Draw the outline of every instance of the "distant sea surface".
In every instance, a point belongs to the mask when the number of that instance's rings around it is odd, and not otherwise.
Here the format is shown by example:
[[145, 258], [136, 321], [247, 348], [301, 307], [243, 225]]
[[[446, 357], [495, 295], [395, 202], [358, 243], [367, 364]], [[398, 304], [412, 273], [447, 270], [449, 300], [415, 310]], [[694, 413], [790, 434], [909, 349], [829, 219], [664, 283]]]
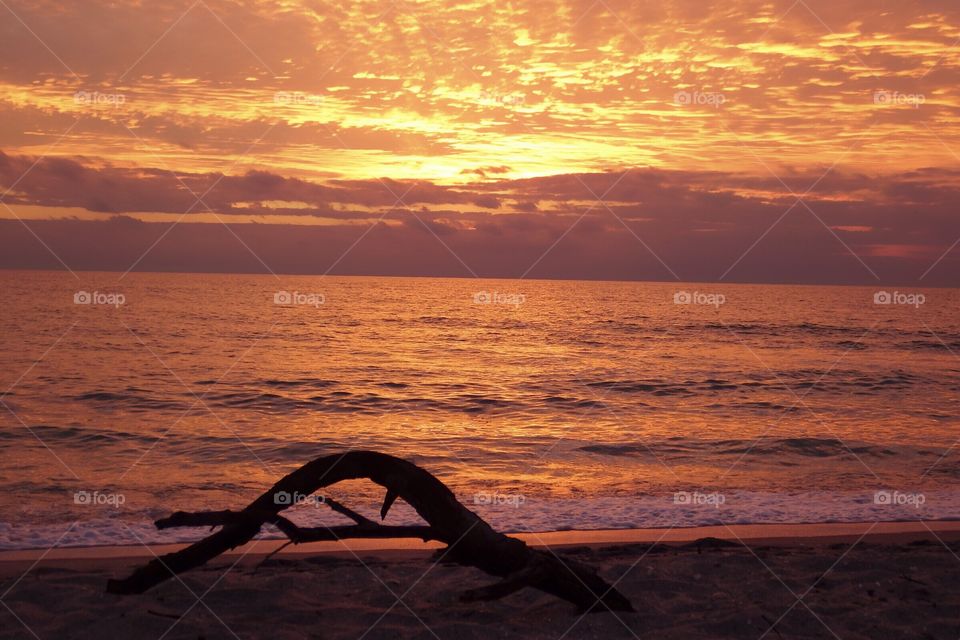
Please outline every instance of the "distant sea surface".
[[[860, 521], [960, 518], [960, 309], [960, 291], [932, 289], [344, 277], [28, 272], [0, 272], [4, 295], [0, 315], [0, 548], [120, 544], [196, 538], [202, 531], [155, 532], [151, 520], [175, 510], [241, 508], [285, 473], [317, 456], [353, 449], [374, 449], [410, 459], [444, 480], [464, 503], [504, 531], [683, 526], [718, 523]], [[369, 483], [353, 482], [330, 489], [328, 494], [373, 517], [383, 496]], [[290, 512], [304, 524], [341, 522], [322, 505], [306, 502]], [[387, 522], [414, 522], [415, 513], [401, 506]]]

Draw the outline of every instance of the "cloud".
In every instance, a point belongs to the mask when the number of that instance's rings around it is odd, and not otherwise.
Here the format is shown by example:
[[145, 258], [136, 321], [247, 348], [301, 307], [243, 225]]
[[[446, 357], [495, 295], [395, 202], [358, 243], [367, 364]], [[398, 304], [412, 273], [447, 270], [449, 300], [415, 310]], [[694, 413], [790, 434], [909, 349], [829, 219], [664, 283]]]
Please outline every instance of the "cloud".
[[[135, 264], [140, 271], [253, 272], [316, 274], [385, 275], [534, 278], [718, 281], [747, 282], [792, 282], [877, 285], [877, 281], [859, 261], [863, 260], [882, 282], [914, 284], [946, 248], [917, 237], [914, 244], [897, 243], [898, 234], [828, 231], [814, 217], [799, 212], [784, 219], [748, 252], [759, 236], [757, 228], [723, 227], [704, 233], [689, 228], [682, 234], [657, 225], [627, 223], [628, 230], [610, 215], [597, 214], [578, 220], [578, 216], [493, 216], [471, 225], [407, 213], [399, 227], [376, 221], [364, 226], [292, 226], [277, 224], [195, 224], [142, 223], [120, 216], [101, 222], [70, 220], [28, 221], [29, 230], [17, 220], [0, 220], [0, 268], [61, 268], [59, 258], [72, 269], [123, 271]], [[933, 270], [923, 284], [957, 286], [960, 256], [948, 254]], [[857, 255], [849, 253], [833, 233], [838, 234]], [[763, 222], [773, 224], [772, 214]]]
[[[487, 179], [454, 187], [421, 181], [331, 179], [321, 184], [262, 170], [238, 175], [174, 173], [150, 168], [126, 169], [75, 159], [23, 157], [0, 154], [0, 182], [7, 187], [27, 172], [4, 202], [35, 212], [28, 225], [83, 266], [92, 264], [76, 250], [81, 239], [96, 248], [93, 267], [124, 269], [169, 226], [169, 219], [155, 219], [158, 214], [176, 214], [180, 224], [161, 244], [174, 246], [142, 262], [159, 270], [228, 270], [239, 263], [230, 251], [246, 249], [206, 218], [192, 223], [205, 209], [195, 205], [192, 214], [179, 216], [195, 204], [194, 191], [221, 217], [260, 215], [259, 224], [231, 224], [231, 228], [267, 253], [261, 259], [273, 269], [295, 272], [325, 271], [338, 250], [362, 238], [341, 272], [425, 276], [418, 270], [435, 251], [460, 258], [476, 274], [517, 277], [528, 271], [543, 277], [586, 277], [671, 279], [802, 280], [803, 274], [819, 282], [871, 282], [876, 276], [895, 280], [922, 274], [960, 233], [953, 204], [960, 199], [960, 171], [931, 168], [883, 178], [837, 170], [817, 183], [817, 172], [790, 174], [783, 179], [797, 194], [816, 184], [801, 204], [779, 180], [732, 173], [673, 171], [648, 168], [523, 179]], [[72, 206], [116, 215], [107, 221], [38, 221], [36, 212]], [[33, 253], [11, 246], [7, 266], [27, 266], [46, 260], [42, 244], [26, 240]], [[306, 226], [270, 223], [271, 217], [292, 215], [323, 220]], [[953, 283], [956, 257], [948, 256], [933, 280]], [[308, 239], [317, 250], [298, 258], [295, 248]], [[454, 275], [465, 267], [456, 259], [440, 271]], [[100, 236], [114, 238], [101, 248]]]
[[[331, 254], [371, 231], [341, 265], [358, 272], [415, 273], [431, 264], [446, 274], [452, 249], [479, 273], [517, 275], [527, 270], [551, 277], [674, 277], [762, 279], [849, 281], [922, 273], [960, 234], [950, 208], [957, 201], [960, 91], [960, 6], [951, 0], [891, 4], [879, 12], [871, 0], [831, 1], [545, 0], [541, 2], [321, 3], [302, 1], [78, 0], [7, 0], [0, 25], [0, 181], [7, 203], [78, 263], [119, 266], [163, 225], [184, 217], [170, 237], [170, 253], [158, 247], [154, 267], [223, 270], [238, 264], [207, 208], [235, 224], [278, 264], [295, 271], [322, 269], [321, 258], [297, 256], [296, 244], [306, 237]], [[28, 235], [5, 259], [23, 266], [50, 258]], [[71, 249], [82, 238], [101, 253], [84, 257]], [[116, 240], [116, 247], [97, 244], [93, 228]], [[953, 257], [950, 253], [930, 277], [942, 276]], [[39, 220], [72, 215], [82, 221]]]
[[98, 166], [74, 158], [11, 156], [0, 151], [0, 189], [13, 191], [4, 199], [9, 203], [61, 207], [82, 207], [95, 212], [169, 212], [173, 213], [202, 212], [210, 209], [220, 213], [229, 213], [242, 208], [243, 213], [257, 212], [267, 214], [277, 210], [272, 207], [246, 206], [267, 201], [282, 201], [307, 204], [307, 208], [292, 210], [301, 214], [330, 214], [332, 204], [390, 207], [424, 204], [470, 204], [487, 209], [496, 209], [500, 204], [494, 195], [466, 191], [425, 181], [397, 181], [388, 178], [356, 181], [332, 180], [327, 184], [319, 184], [262, 170], [252, 170], [240, 175], [174, 172], [166, 169]]
[[[195, 171], [269, 166], [305, 177], [466, 179], [588, 172], [630, 166], [781, 173], [839, 161], [857, 171], [883, 165], [894, 173], [953, 163], [960, 136], [955, 124], [960, 102], [960, 7], [948, 1], [893, 4], [878, 12], [870, 0], [832, 1], [742, 0], [738, 2], [545, 0], [537, 3], [471, 3], [357, 2], [342, 6], [291, 0], [245, 3], [228, 0], [154, 2], [83, 0], [66, 3], [11, 1], [7, 5], [19, 18], [0, 21], [0, 119], [0, 145], [13, 153], [58, 140], [57, 153], [69, 156], [106, 156], [143, 166], [150, 155], [165, 157], [176, 170]], [[127, 99], [120, 108], [73, 103], [76, 91], [119, 93]], [[75, 121], [71, 136], [59, 137]]]

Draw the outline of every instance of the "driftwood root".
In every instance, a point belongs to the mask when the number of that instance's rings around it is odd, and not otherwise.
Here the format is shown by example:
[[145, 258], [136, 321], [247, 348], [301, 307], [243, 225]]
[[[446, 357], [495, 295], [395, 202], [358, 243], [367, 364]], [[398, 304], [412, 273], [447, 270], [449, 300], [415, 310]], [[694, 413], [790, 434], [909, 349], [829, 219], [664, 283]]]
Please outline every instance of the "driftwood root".
[[[123, 579], [108, 581], [107, 592], [117, 594], [139, 594], [176, 575], [202, 565], [224, 552], [249, 542], [266, 523], [275, 526], [294, 544], [355, 538], [415, 538], [446, 543], [445, 557], [458, 564], [474, 567], [501, 578], [499, 582], [465, 592], [460, 599], [470, 602], [498, 599], [529, 586], [575, 604], [582, 611], [634, 611], [630, 601], [588, 566], [570, 559], [562, 559], [551, 552], [531, 548], [524, 542], [497, 532], [484, 520], [461, 504], [443, 483], [427, 471], [405, 460], [374, 451], [351, 451], [315, 459], [279, 480], [273, 487], [240, 511], [176, 512], [154, 523], [158, 529], [177, 527], [221, 527], [217, 531], [188, 547], [153, 560]], [[354, 521], [353, 525], [308, 528], [299, 526], [279, 513], [291, 504], [277, 496], [308, 495], [340, 481], [365, 478], [385, 487], [386, 493], [380, 514], [383, 519], [398, 497], [410, 504], [427, 524], [422, 526], [390, 526], [379, 524], [329, 498], [324, 501], [330, 508]]]

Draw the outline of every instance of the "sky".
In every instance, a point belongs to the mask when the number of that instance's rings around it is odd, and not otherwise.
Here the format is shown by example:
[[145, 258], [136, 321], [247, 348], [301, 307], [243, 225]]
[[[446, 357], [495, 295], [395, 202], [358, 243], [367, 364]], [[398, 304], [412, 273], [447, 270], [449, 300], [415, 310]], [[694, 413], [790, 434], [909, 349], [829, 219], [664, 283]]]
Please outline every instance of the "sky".
[[954, 0], [711, 0], [394, 2], [98, 0], [0, 0], [0, 268], [188, 271], [859, 284], [960, 285], [960, 5]]

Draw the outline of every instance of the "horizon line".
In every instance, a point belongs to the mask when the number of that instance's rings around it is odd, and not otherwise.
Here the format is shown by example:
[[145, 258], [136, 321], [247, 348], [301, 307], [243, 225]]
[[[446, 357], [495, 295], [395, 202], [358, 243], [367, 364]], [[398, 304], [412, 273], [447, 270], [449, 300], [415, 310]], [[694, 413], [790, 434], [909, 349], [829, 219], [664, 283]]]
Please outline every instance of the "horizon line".
[[908, 286], [918, 289], [940, 289], [959, 290], [960, 285], [946, 285], [918, 284], [907, 282], [885, 282], [863, 283], [841, 282], [796, 282], [741, 280], [713, 280], [635, 279], [626, 278], [618, 279], [584, 277], [578, 278], [544, 277], [533, 278], [500, 276], [397, 274], [369, 273], [305, 273], [258, 271], [195, 271], [173, 270], [160, 271], [148, 270], [94, 269], [77, 268], [73, 269], [34, 267], [0, 267], [0, 273], [29, 272], [60, 272], [66, 274], [77, 273], [159, 275], [261, 276], [279, 279], [283, 277], [314, 278], [382, 278], [405, 279], [480, 280], [498, 280], [520, 282], [578, 282], [656, 284], [731, 286], [833, 287], [875, 289], [896, 286]]

